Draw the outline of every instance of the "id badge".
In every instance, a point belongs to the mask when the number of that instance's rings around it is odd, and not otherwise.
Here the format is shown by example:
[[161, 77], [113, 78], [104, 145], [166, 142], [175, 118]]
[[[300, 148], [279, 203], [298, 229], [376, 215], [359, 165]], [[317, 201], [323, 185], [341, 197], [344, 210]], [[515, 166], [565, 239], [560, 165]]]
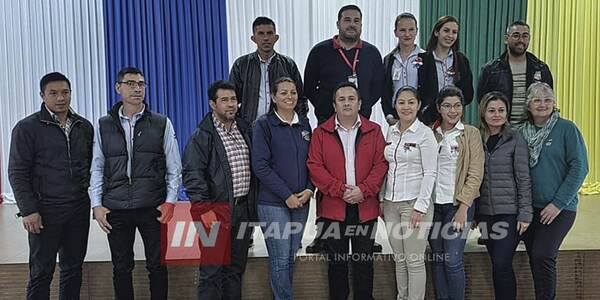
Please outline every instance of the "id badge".
[[358, 89], [358, 79], [356, 74], [354, 74], [349, 76], [348, 77], [348, 82], [353, 83]]
[[397, 81], [401, 79], [401, 69], [399, 68], [395, 68], [393, 72], [392, 79], [392, 80]]

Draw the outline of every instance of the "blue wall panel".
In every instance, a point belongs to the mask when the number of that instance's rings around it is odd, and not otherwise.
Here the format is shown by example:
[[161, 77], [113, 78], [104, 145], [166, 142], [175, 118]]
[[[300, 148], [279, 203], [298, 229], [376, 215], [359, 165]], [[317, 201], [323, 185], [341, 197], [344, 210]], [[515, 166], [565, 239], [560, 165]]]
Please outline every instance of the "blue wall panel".
[[198, 123], [208, 111], [207, 88], [213, 80], [228, 78], [226, 9], [225, 0], [208, 0], [204, 1], [184, 0], [171, 1], [157, 0], [135, 1], [117, 0], [119, 1], [104, 1], [105, 38], [108, 90], [107, 109], [119, 100], [114, 88], [118, 71], [125, 66], [139, 67], [144, 72], [147, 83], [146, 100], [151, 110], [167, 114], [172, 121], [177, 135], [180, 149], [183, 150], [188, 139]]

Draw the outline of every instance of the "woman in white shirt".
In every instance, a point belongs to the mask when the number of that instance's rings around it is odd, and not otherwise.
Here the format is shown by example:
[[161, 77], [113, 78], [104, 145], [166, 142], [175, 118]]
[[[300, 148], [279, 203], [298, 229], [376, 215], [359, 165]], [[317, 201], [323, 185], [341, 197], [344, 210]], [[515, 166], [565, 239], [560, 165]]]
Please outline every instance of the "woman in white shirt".
[[433, 131], [416, 118], [421, 105], [416, 89], [410, 86], [405, 86], [396, 91], [394, 104], [399, 120], [395, 125], [389, 127], [386, 140], [385, 157], [389, 164], [386, 182], [383, 191], [382, 209], [389, 240], [394, 253], [397, 288], [397, 299], [424, 299], [426, 286], [426, 273], [424, 261], [424, 253], [427, 242], [428, 233], [433, 216], [433, 207], [430, 200], [435, 180], [438, 146]]
[[436, 185], [431, 197], [434, 201], [434, 209], [433, 226], [430, 232], [429, 241], [432, 253], [432, 275], [437, 299], [464, 299], [465, 277], [463, 258], [463, 254], [467, 236], [474, 211], [472, 207], [473, 201], [478, 197], [484, 171], [484, 153], [480, 134], [478, 128], [462, 123], [463, 109], [465, 103], [462, 91], [458, 87], [448, 86], [441, 90], [436, 101], [436, 105], [440, 116], [433, 126], [434, 133], [439, 144]]

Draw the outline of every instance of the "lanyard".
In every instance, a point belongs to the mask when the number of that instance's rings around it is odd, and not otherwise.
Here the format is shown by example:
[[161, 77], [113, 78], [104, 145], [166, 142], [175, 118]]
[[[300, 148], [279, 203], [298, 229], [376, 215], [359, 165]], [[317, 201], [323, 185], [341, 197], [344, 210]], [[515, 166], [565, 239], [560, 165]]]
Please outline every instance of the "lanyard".
[[356, 65], [357, 65], [360, 48], [357, 48], [355, 53], [354, 56], [352, 65], [340, 47], [338, 50], [341, 56], [348, 67], [351, 68], [353, 76], [354, 75], [356, 74]]

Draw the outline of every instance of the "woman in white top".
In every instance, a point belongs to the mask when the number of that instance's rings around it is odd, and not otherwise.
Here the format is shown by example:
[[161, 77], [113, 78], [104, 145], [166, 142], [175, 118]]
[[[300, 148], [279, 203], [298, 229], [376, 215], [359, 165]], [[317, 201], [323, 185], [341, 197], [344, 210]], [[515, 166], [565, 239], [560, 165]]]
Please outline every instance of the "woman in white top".
[[433, 226], [430, 232], [429, 241], [432, 253], [432, 277], [437, 299], [464, 299], [465, 277], [463, 258], [463, 253], [470, 224], [473, 218], [474, 209], [472, 209], [473, 201], [478, 197], [484, 171], [484, 153], [479, 129], [461, 122], [465, 103], [462, 91], [458, 87], [448, 86], [441, 90], [436, 101], [436, 106], [440, 115], [433, 127], [434, 133], [439, 144], [436, 184], [432, 197], [434, 204]]
[[397, 299], [424, 299], [426, 286], [426, 273], [424, 261], [424, 253], [427, 242], [428, 231], [433, 217], [433, 207], [430, 200], [435, 180], [438, 146], [433, 131], [416, 118], [421, 105], [416, 89], [410, 86], [405, 86], [396, 91], [394, 104], [399, 120], [395, 125], [389, 127], [386, 140], [385, 157], [389, 164], [386, 182], [383, 191], [382, 209], [390, 243], [394, 253], [397, 288]]

